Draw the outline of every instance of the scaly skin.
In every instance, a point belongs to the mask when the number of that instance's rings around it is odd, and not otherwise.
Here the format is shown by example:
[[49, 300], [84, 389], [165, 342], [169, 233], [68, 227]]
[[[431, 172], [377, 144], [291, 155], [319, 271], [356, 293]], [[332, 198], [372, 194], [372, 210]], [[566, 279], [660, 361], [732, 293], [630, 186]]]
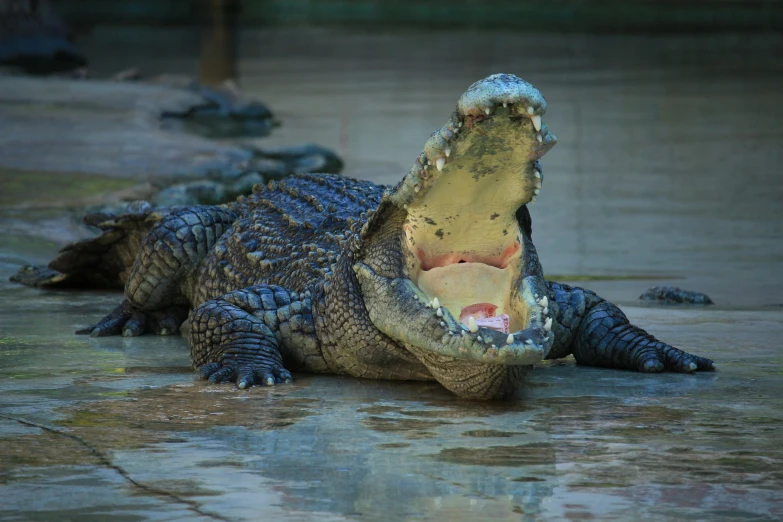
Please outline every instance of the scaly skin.
[[536, 88], [512, 75], [495, 75], [476, 83], [462, 96], [450, 120], [431, 136], [409, 174], [393, 189], [331, 175], [295, 175], [283, 181], [255, 187], [252, 195], [226, 207], [196, 207], [181, 209], [161, 219], [145, 241], [128, 278], [125, 302], [91, 330], [91, 335], [173, 333], [172, 323], [190, 306], [191, 356], [202, 377], [216, 383], [234, 381], [240, 388], [291, 381], [289, 370], [348, 374], [367, 378], [435, 380], [460, 396], [479, 399], [499, 398], [515, 390], [536, 361], [573, 354], [579, 363], [650, 372], [712, 370], [712, 362], [668, 346], [630, 324], [619, 309], [589, 291], [545, 281], [532, 239], [532, 225], [526, 205], [539, 193], [542, 181], [540, 158], [557, 142], [540, 120], [547, 106]]

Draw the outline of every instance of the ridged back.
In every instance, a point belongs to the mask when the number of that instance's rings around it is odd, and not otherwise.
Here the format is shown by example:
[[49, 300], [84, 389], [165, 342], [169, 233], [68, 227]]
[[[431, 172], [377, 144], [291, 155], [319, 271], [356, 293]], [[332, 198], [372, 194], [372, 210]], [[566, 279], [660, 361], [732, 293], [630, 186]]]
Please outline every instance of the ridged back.
[[303, 291], [318, 280], [323, 280], [331, 271], [344, 249], [367, 220], [366, 211], [377, 209], [386, 188], [367, 181], [361, 181], [336, 175], [318, 174], [300, 174], [266, 185], [257, 185], [250, 197], [239, 197], [235, 209], [241, 216], [204, 262], [200, 271], [200, 300], [210, 299], [229, 291], [257, 284], [277, 284], [294, 291]]

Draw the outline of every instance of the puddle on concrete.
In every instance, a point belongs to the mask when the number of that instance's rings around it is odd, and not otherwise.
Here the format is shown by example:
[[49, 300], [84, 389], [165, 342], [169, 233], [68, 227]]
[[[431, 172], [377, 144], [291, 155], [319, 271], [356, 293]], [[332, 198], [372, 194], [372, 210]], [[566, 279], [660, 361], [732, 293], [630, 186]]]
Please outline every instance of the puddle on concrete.
[[510, 432], [495, 430], [488, 429], [486, 430], [472, 430], [464, 432], [462, 435], [470, 437], [478, 437], [485, 438], [483, 437], [502, 438], [511, 437], [522, 434], [521, 432]]
[[469, 448], [459, 447], [445, 449], [431, 458], [444, 462], [465, 465], [480, 466], [497, 466], [517, 468], [528, 466], [545, 465], [551, 465], [555, 463], [555, 453], [551, 443], [543, 444], [529, 444], [513, 446], [491, 446], [483, 448]]
[[374, 416], [370, 416], [361, 421], [368, 428], [372, 430], [384, 433], [398, 433], [407, 439], [414, 439], [433, 438], [437, 436], [437, 432], [430, 430], [447, 423], [443, 421], [439, 421], [404, 418], [386, 418]]
[[[434, 383], [398, 383], [301, 374], [293, 386], [245, 391], [195, 382], [184, 338], [89, 339], [71, 334], [113, 308], [121, 297], [115, 293], [47, 291], [13, 285], [6, 280], [22, 263], [47, 261], [61, 244], [85, 234], [59, 204], [84, 192], [110, 190], [84, 179], [17, 178], [0, 200], [0, 520], [215, 520], [215, 514], [231, 520], [341, 520], [360, 517], [389, 520], [780, 520], [783, 516], [783, 380], [781, 285], [781, 186], [778, 175], [781, 110], [777, 42], [759, 41], [755, 52], [731, 54], [732, 42], [721, 38], [567, 37], [552, 35], [359, 35], [267, 31], [244, 38], [243, 89], [268, 101], [285, 124], [264, 145], [314, 141], [336, 149], [347, 161], [347, 173], [384, 182], [397, 182], [431, 131], [442, 124], [459, 94], [474, 80], [501, 69], [526, 76], [545, 91], [549, 104], [546, 120], [561, 142], [545, 159], [545, 184], [533, 211], [535, 244], [549, 273], [564, 274], [622, 304], [630, 319], [666, 341], [716, 360], [720, 371], [712, 375], [647, 375], [577, 366], [572, 359], [539, 365], [513, 400], [492, 404], [461, 401]], [[637, 296], [649, 286], [667, 282], [710, 294], [719, 305], [711, 309], [633, 306]], [[143, 62], [150, 74], [190, 67], [183, 56], [161, 56], [161, 47], [135, 37], [127, 52], [157, 57]], [[89, 50], [97, 71], [118, 68], [115, 59]], [[536, 53], [496, 53], [496, 49], [526, 48], [535, 43]], [[20, 203], [44, 202], [48, 208], [9, 208]], [[102, 44], [99, 30], [90, 38], [98, 49]], [[8, 417], [49, 427], [53, 432]]]

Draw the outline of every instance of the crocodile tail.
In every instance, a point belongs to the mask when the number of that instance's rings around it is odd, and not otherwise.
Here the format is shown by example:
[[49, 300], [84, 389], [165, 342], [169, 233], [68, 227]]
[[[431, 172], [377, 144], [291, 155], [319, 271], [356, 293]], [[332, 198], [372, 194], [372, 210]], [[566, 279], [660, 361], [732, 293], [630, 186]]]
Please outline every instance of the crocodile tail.
[[87, 225], [99, 228], [102, 233], [95, 237], [78, 241], [65, 246], [47, 266], [28, 265], [21, 268], [10, 280], [31, 286], [46, 287], [123, 289], [130, 270], [137, 255], [141, 248], [142, 241], [154, 224], [170, 213], [172, 209], [164, 208], [155, 209], [147, 203], [130, 205], [127, 213], [118, 215], [101, 212], [89, 214], [83, 217], [83, 222]]

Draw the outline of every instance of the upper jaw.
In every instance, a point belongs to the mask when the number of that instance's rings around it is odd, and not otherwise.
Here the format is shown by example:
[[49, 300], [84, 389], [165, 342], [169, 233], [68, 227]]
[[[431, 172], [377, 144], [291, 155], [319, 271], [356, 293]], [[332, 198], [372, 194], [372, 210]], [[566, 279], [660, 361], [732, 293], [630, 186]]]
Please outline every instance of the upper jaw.
[[443, 176], [453, 170], [452, 164], [464, 159], [465, 145], [470, 145], [468, 135], [482, 132], [482, 123], [500, 116], [518, 124], [509, 137], [515, 138], [519, 141], [516, 148], [525, 154], [514, 156], [515, 167], [520, 169], [527, 189], [519, 205], [534, 201], [541, 187], [542, 174], [537, 161], [557, 143], [557, 139], [542, 121], [542, 117], [546, 111], [546, 101], [539, 91], [529, 83], [513, 75], [495, 74], [473, 84], [459, 99], [456, 110], [448, 121], [427, 140], [424, 150], [419, 156], [405, 178], [387, 194], [387, 198], [400, 208], [405, 208], [422, 195]]

